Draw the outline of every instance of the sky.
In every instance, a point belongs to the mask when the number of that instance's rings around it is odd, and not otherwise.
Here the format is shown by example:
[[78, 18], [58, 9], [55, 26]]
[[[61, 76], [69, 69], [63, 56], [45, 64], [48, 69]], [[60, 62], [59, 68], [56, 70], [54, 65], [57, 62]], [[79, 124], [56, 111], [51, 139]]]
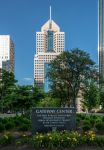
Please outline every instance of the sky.
[[98, 63], [98, 12], [98, 1], [96, 0], [0, 0], [0, 35], [10, 35], [15, 45], [15, 77], [18, 81], [19, 84], [24, 85], [29, 84], [33, 84], [34, 72], [34, 57], [36, 49], [36, 31], [40, 31], [41, 27], [49, 18], [49, 8], [51, 4], [52, 10], [52, 18], [60, 27], [61, 31], [65, 32], [65, 50], [69, 50], [73, 48], [79, 48], [88, 52], [93, 60], [97, 63]]

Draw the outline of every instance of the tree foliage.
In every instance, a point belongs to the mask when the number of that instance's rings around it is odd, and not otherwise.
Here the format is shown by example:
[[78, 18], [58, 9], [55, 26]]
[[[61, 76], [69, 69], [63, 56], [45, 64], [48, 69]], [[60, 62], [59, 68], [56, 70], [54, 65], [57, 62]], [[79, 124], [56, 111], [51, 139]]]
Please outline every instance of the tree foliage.
[[7, 112], [8, 110], [12, 112], [18, 112], [25, 113], [33, 107], [35, 107], [37, 103], [38, 102], [45, 97], [45, 94], [39, 87], [30, 85], [17, 85], [17, 80], [15, 80], [14, 74], [10, 72], [8, 72], [4, 70], [3, 69], [2, 76], [2, 80], [0, 82], [0, 107], [2, 110], [3, 111]]
[[77, 48], [75, 49], [70, 50], [72, 51], [68, 51], [64, 52], [56, 57], [56, 59], [51, 62], [47, 75], [49, 79], [51, 84], [50, 85], [52, 95], [57, 97], [61, 99], [61, 104], [63, 105], [67, 104], [67, 105], [76, 107], [76, 100], [78, 93], [80, 89], [84, 83], [84, 80], [88, 80], [90, 78], [95, 77], [96, 79], [96, 74], [94, 77], [93, 73], [94, 75], [96, 71], [95, 68], [95, 62], [90, 58], [89, 54], [84, 51]]
[[0, 82], [0, 103], [3, 110], [4, 105], [8, 105], [9, 94], [10, 96], [12, 92], [12, 91], [15, 87], [17, 80], [15, 80], [14, 74], [11, 72], [7, 72], [9, 71], [2, 70], [2, 80]]
[[95, 82], [91, 81], [87, 83], [83, 91], [83, 96], [84, 100], [82, 102], [84, 107], [89, 111], [90, 111], [95, 108], [98, 108], [100, 103], [100, 93], [98, 84]]

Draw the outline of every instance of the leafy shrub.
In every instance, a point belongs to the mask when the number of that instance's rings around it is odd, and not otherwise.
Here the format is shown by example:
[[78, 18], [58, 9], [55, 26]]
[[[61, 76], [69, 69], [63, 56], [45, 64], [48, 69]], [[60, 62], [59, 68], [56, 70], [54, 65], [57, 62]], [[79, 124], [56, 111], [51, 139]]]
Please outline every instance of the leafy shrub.
[[37, 107], [60, 107], [60, 101], [58, 99], [54, 99], [49, 97], [47, 97], [43, 99], [37, 103]]
[[80, 124], [80, 120], [81, 122], [80, 118], [76, 118], [76, 126], [78, 127]]
[[13, 121], [9, 121], [5, 124], [5, 129], [7, 130], [15, 128], [13, 127], [15, 126]]
[[91, 114], [90, 119], [94, 119], [95, 120], [99, 118], [101, 116], [92, 115]]
[[5, 126], [1, 123], [0, 124], [0, 132], [3, 132], [5, 130]]
[[20, 131], [27, 131], [31, 128], [30, 127], [28, 124], [24, 124], [24, 123], [20, 125], [18, 129]]
[[88, 143], [94, 143], [96, 136], [95, 132], [93, 131], [87, 131], [86, 133], [85, 131], [84, 139], [85, 137], [85, 142]]
[[98, 117], [96, 120], [96, 124], [99, 123], [103, 122], [102, 121], [101, 117]]
[[4, 119], [0, 118], [0, 123], [2, 123], [2, 120]]
[[98, 131], [104, 131], [104, 123], [97, 123], [95, 126]]
[[5, 133], [4, 135], [0, 137], [0, 145], [6, 145], [10, 144], [14, 142], [14, 140], [13, 136], [9, 133]]
[[91, 126], [90, 120], [86, 120], [86, 118], [83, 122], [83, 125], [87, 125]]
[[93, 118], [91, 118], [90, 121], [91, 126], [94, 127], [94, 126], [96, 122], [97, 121]]
[[32, 122], [28, 119], [27, 118], [23, 118], [22, 121], [22, 123], [30, 125], [31, 123]]
[[95, 138], [95, 142], [97, 146], [102, 147], [104, 146], [104, 136], [102, 137], [103, 136], [99, 137], [101, 136]]
[[21, 125], [24, 124], [28, 125], [30, 128], [31, 124], [31, 121], [25, 117], [21, 116], [18, 116], [14, 118], [14, 122], [15, 126], [16, 127], [20, 128], [19, 127], [21, 128]]
[[91, 130], [91, 125], [87, 124], [82, 127], [84, 132], [87, 131]]
[[103, 115], [102, 120], [104, 123], [104, 117]]
[[15, 117], [14, 122], [15, 127], [17, 127], [21, 125], [21, 121], [17, 118], [16, 119]]
[[77, 118], [81, 118], [79, 119], [84, 120], [86, 117], [86, 115], [81, 114], [77, 114]]
[[9, 118], [3, 118], [2, 121], [3, 124], [6, 124], [8, 122]]

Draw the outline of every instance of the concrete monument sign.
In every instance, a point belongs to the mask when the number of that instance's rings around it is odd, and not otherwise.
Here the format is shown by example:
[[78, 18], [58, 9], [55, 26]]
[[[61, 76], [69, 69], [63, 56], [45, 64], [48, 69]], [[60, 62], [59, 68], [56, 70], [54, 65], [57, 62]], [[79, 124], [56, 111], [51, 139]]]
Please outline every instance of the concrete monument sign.
[[46, 132], [54, 130], [70, 130], [68, 131], [73, 130], [76, 128], [76, 110], [73, 108], [33, 108], [32, 111], [32, 129], [33, 133], [40, 132]]

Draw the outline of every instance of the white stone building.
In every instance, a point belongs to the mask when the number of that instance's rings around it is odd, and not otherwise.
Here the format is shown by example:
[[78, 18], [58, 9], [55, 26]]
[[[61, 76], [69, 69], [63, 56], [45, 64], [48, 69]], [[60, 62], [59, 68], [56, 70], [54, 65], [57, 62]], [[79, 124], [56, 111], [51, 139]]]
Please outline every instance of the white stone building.
[[14, 72], [14, 46], [13, 42], [10, 37], [10, 35], [0, 35], [0, 73], [2, 70], [3, 69], [7, 71], [15, 73]]
[[36, 32], [36, 53], [34, 59], [34, 79], [36, 84], [41, 87], [44, 87], [45, 92], [46, 91], [50, 90], [48, 88], [48, 83], [46, 79], [45, 80], [45, 75], [47, 71], [48, 67], [48, 63], [49, 64], [51, 60], [55, 59], [55, 57], [64, 51], [65, 47], [65, 33], [60, 31], [60, 27], [51, 19], [51, 6], [50, 8], [50, 19], [41, 27], [41, 31], [40, 32]]

